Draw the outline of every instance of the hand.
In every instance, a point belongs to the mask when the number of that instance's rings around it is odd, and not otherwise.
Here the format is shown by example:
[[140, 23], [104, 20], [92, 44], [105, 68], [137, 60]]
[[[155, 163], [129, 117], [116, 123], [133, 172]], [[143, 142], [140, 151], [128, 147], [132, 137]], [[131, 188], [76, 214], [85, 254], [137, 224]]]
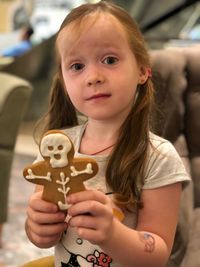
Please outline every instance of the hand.
[[60, 239], [63, 231], [67, 230], [67, 225], [65, 221], [66, 215], [64, 212], [59, 211], [57, 206], [55, 204], [45, 201], [41, 199], [42, 191], [34, 193], [29, 200], [29, 205], [27, 209], [27, 213], [26, 228], [27, 234], [31, 241], [37, 246], [43, 248], [47, 248], [55, 245]]
[[77, 233], [80, 237], [89, 241], [94, 244], [100, 245], [106, 242], [109, 238], [112, 232], [112, 226], [114, 218], [113, 215], [112, 200], [102, 192], [97, 190], [87, 190], [83, 191], [69, 195], [66, 201], [71, 205], [68, 211], [68, 215], [72, 217], [69, 221], [69, 225], [72, 227], [76, 227]]

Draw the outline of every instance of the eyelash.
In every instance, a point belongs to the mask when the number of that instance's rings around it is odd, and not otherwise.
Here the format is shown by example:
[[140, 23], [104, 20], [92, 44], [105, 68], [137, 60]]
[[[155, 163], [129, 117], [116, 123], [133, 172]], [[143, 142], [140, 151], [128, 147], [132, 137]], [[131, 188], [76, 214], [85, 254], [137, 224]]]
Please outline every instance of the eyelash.
[[[75, 63], [71, 65], [70, 68], [71, 69], [74, 71], [79, 71], [83, 69], [84, 68], [84, 64], [80, 63]], [[78, 68], [77, 69], [77, 67], [78, 67]]]
[[[102, 60], [102, 64], [103, 63], [107, 65], [113, 65], [117, 63], [118, 61], [119, 60], [115, 57], [113, 56], [110, 56], [106, 57], [106, 58]], [[71, 70], [72, 68], [72, 70], [77, 72], [82, 70], [85, 66], [84, 64], [80, 63], [75, 63], [71, 65], [70, 68]]]
[[[109, 56], [105, 58], [102, 62], [108, 65], [112, 65], [117, 63], [118, 61], [119, 60], [115, 57], [113, 56]], [[107, 59], [108, 60], [111, 60], [111, 63], [107, 63], [109, 62], [106, 63]]]

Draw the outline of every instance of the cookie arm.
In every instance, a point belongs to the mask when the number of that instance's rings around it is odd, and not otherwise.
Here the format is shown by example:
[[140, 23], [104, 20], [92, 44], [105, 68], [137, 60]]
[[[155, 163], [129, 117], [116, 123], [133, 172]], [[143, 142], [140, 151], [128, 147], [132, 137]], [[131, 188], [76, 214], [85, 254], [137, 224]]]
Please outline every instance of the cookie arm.
[[40, 185], [44, 185], [52, 180], [51, 176], [51, 172], [49, 171], [48, 170], [47, 166], [46, 166], [44, 161], [42, 161], [26, 167], [23, 172], [23, 175], [26, 180], [32, 183]]
[[69, 181], [68, 185], [69, 189], [67, 193], [68, 194], [79, 192], [87, 189], [85, 187], [83, 183], [83, 182], [95, 176], [98, 171], [98, 166], [96, 162], [93, 159], [77, 158], [70, 164], [69, 169], [69, 173], [65, 176], [69, 177]]
[[83, 182], [93, 177], [97, 174], [98, 170], [98, 166], [96, 162], [92, 159], [82, 159], [77, 158], [73, 163], [70, 168], [71, 172], [71, 177], [74, 177], [74, 180], [76, 176], [78, 177], [79, 181]]

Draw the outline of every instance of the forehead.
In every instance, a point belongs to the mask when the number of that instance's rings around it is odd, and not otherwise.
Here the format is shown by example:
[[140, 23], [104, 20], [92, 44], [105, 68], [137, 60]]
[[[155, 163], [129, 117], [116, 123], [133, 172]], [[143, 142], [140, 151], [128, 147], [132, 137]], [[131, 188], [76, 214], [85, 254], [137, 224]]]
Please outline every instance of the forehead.
[[60, 32], [57, 39], [57, 46], [60, 53], [63, 48], [69, 52], [77, 45], [89, 42], [90, 46], [92, 41], [96, 45], [116, 45], [121, 40], [128, 44], [128, 37], [126, 32], [121, 22], [117, 20], [114, 16], [108, 13], [104, 12], [100, 12], [98, 13], [93, 13], [85, 17], [80, 20], [77, 20], [64, 27]]

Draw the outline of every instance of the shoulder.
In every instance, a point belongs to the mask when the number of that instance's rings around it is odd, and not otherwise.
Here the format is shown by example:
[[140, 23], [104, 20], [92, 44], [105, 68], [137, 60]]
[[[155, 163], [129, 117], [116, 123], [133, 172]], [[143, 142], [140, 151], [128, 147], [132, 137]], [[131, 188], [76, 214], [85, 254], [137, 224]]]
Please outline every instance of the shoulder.
[[179, 157], [178, 153], [175, 148], [171, 142], [157, 135], [150, 132], [150, 154], [152, 154], [156, 153], [156, 150], [158, 153], [165, 154], [167, 156], [168, 154], [172, 156], [173, 155]]
[[79, 149], [81, 138], [84, 132], [86, 126], [85, 122], [84, 124], [82, 124], [69, 128], [62, 129], [65, 134], [70, 138], [74, 146], [76, 152]]
[[150, 133], [150, 137], [149, 156], [145, 172], [144, 184], [143, 188], [146, 189], [154, 188], [178, 182], [185, 182], [190, 180], [190, 179], [185, 169], [183, 162], [175, 148], [172, 143], [167, 140], [152, 133]]

